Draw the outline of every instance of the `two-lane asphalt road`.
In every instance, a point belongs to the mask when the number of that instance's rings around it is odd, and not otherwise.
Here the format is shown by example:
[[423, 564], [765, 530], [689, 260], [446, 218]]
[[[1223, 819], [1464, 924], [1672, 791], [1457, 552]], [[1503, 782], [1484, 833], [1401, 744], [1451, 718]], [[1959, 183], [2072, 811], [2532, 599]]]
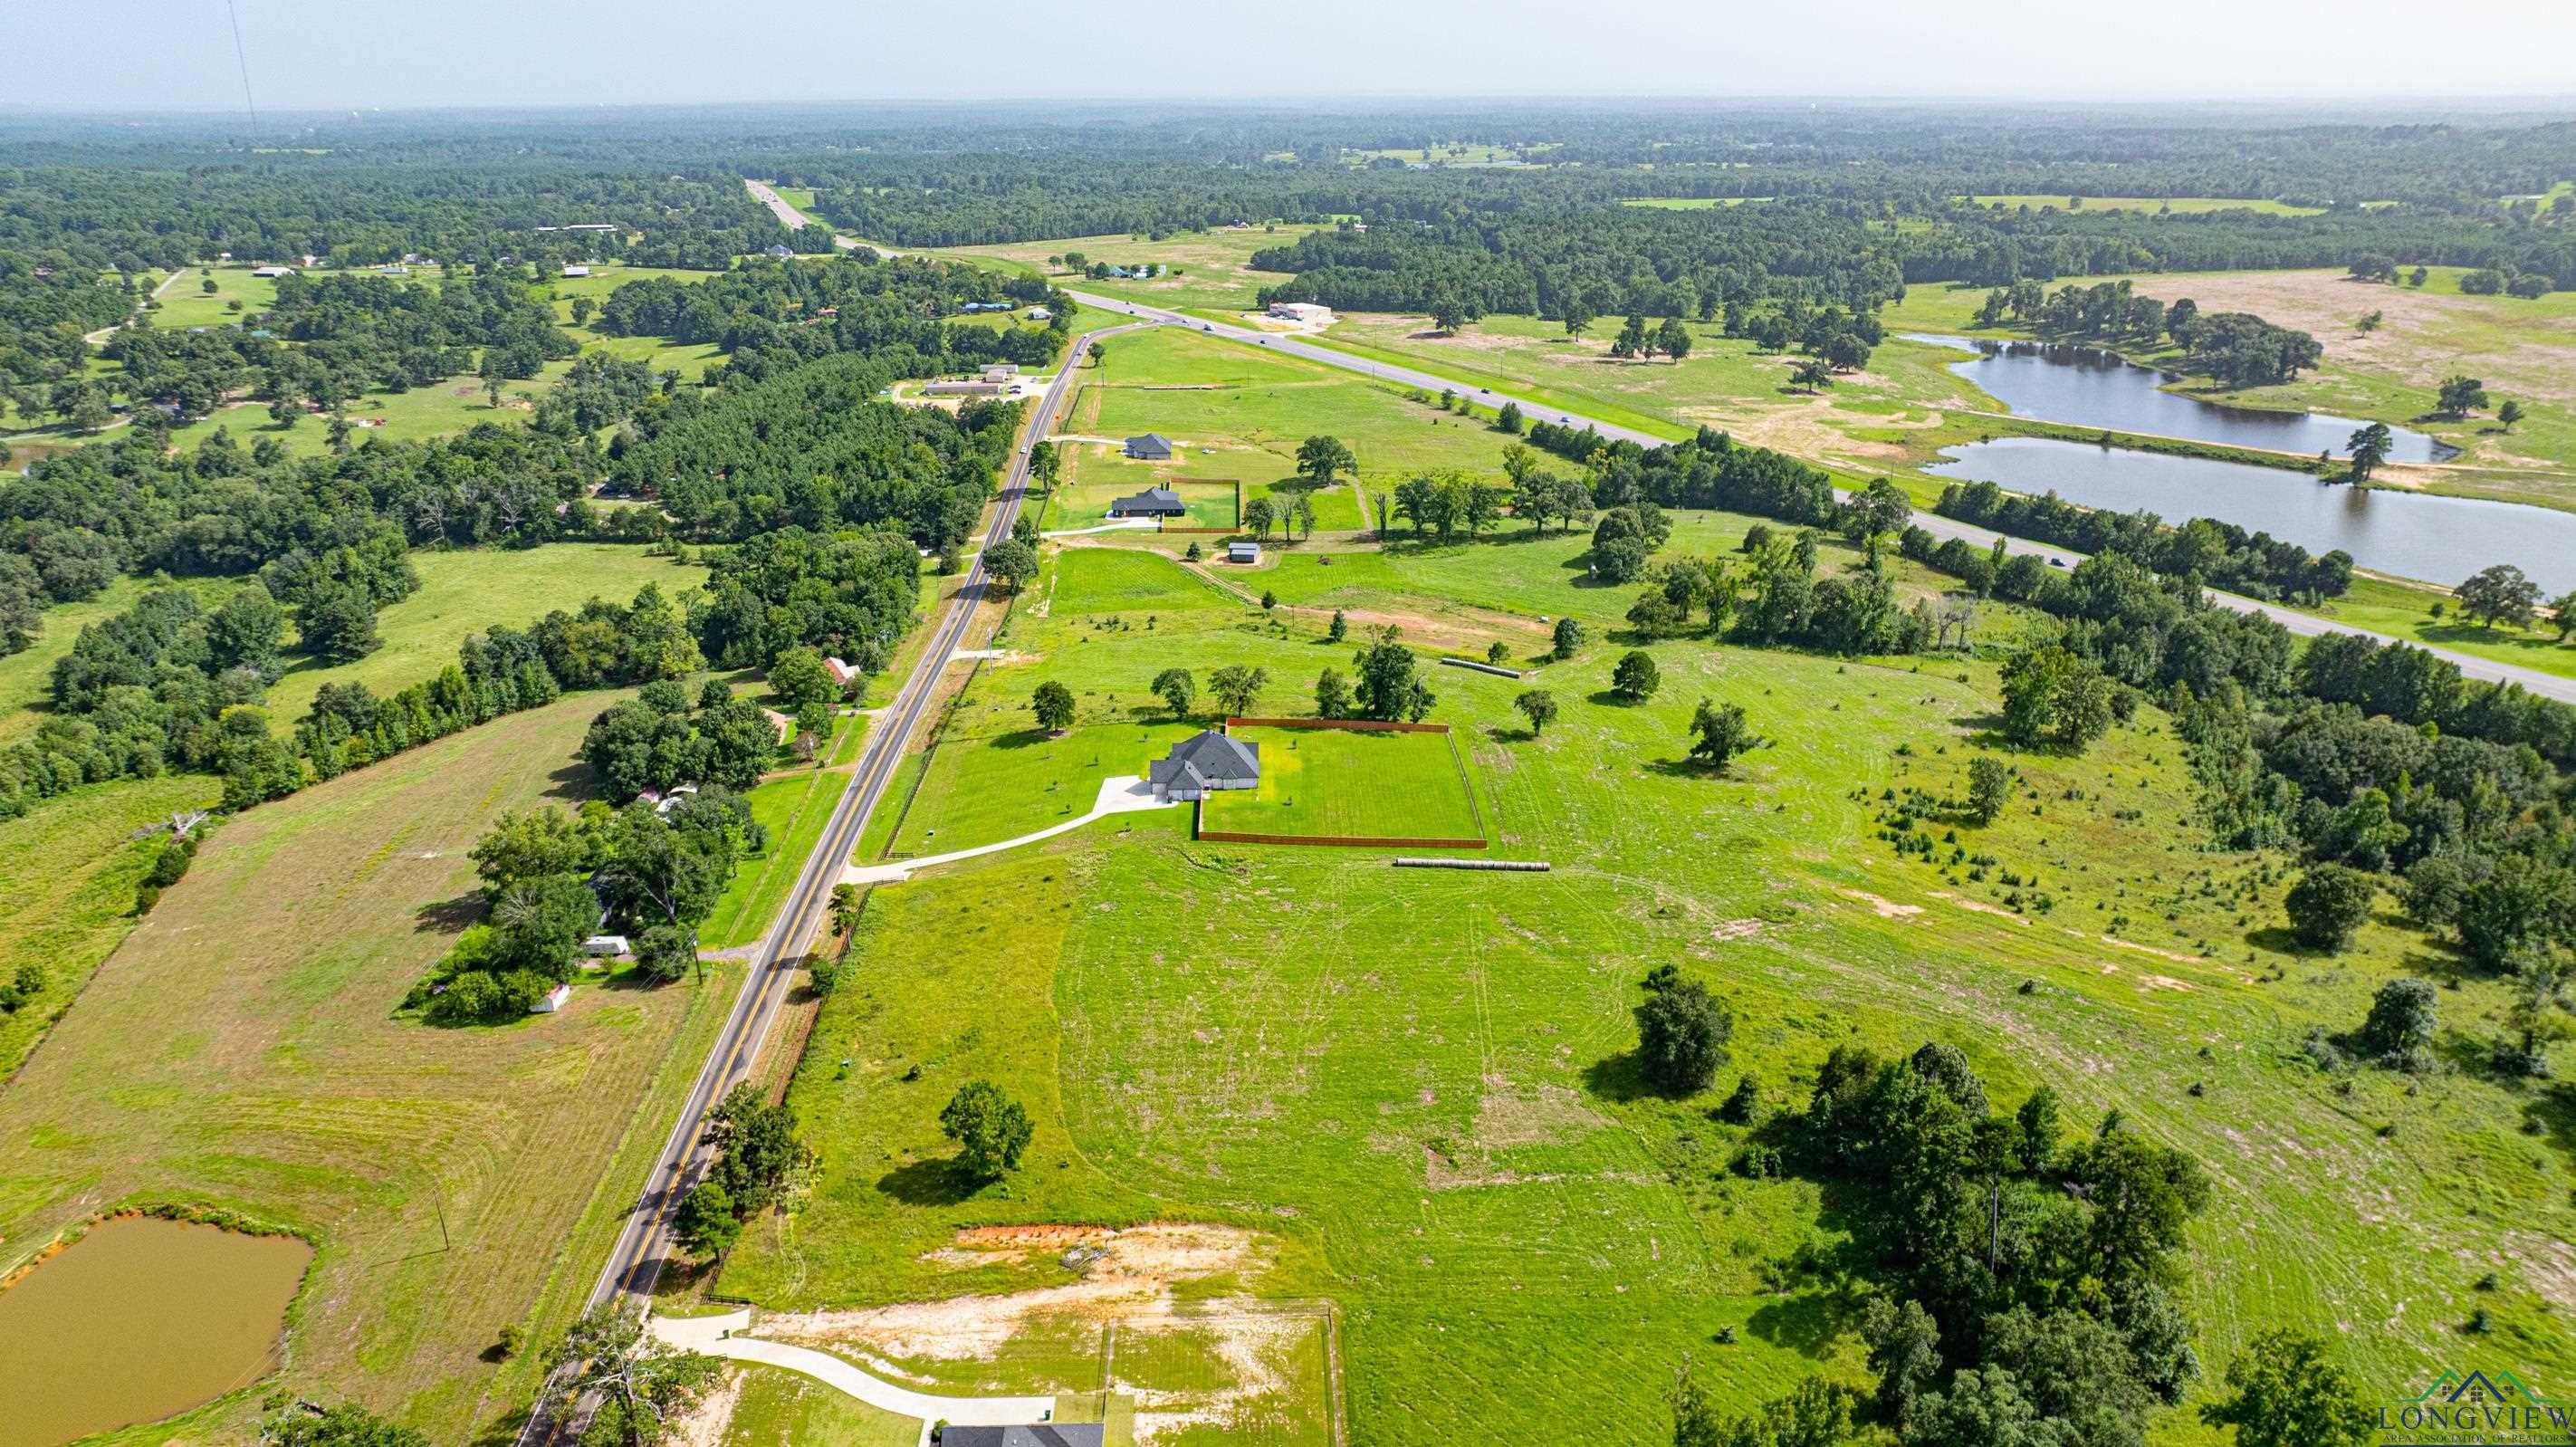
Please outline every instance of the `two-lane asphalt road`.
[[[1632, 441], [1649, 448], [1666, 444], [1668, 439], [1502, 391], [1474, 388], [1455, 379], [1407, 367], [1377, 362], [1304, 341], [1293, 334], [1275, 333], [1073, 290], [1070, 294], [1086, 306], [1165, 323], [1280, 352], [1322, 365], [1434, 391], [1458, 390], [1486, 407], [1517, 401], [1526, 417], [1574, 427], [1592, 427], [1607, 439]], [[2470, 678], [2518, 684], [2531, 693], [2576, 703], [2576, 680], [2429, 645], [2415, 644], [2456, 665]], [[2086, 556], [2073, 550], [2008, 537], [1918, 509], [1913, 521], [1938, 538], [1960, 538], [1983, 550], [2001, 541], [2009, 552], [2040, 555], [2071, 568]], [[2298, 635], [2312, 637], [2346, 632], [2384, 642], [2399, 641], [2387, 635], [2212, 589], [2208, 595], [2217, 605], [2270, 617]]]
[[[594, 1306], [624, 1294], [649, 1294], [661, 1266], [671, 1213], [704, 1169], [710, 1154], [699, 1141], [707, 1116], [731, 1089], [746, 1077], [809, 941], [818, 931], [828, 908], [832, 886], [839, 881], [879, 800], [890, 784], [909, 738], [936, 692], [939, 676], [963, 642], [986, 588], [981, 552], [893, 703], [877, 720], [853, 776], [804, 867], [783, 913], [760, 943], [731, 1014], [689, 1096], [639, 1201], [590, 1297]], [[983, 542], [986, 549], [1009, 537], [1028, 484], [1033, 453], [1061, 413], [1080, 359], [1093, 339], [1152, 323], [1132, 323], [1088, 333], [1074, 342], [1064, 365], [1046, 391], [1014, 457]]]
[[[748, 1074], [782, 1004], [807, 945], [822, 928], [833, 886], [841, 880], [874, 811], [894, 777], [909, 738], [937, 693], [939, 677], [967, 637], [987, 587], [981, 551], [891, 705], [878, 715], [852, 778], [800, 872], [786, 907], [759, 944], [736, 999], [588, 1299], [593, 1309], [624, 1296], [648, 1297], [658, 1278], [678, 1204], [702, 1176], [713, 1155], [701, 1139], [710, 1113]], [[1081, 359], [1093, 339], [1156, 324], [1144, 320], [1096, 330], [1076, 339], [1021, 437], [982, 544], [985, 549], [1009, 537], [1029, 483], [1033, 454], [1060, 417]], [[552, 1431], [551, 1382], [519, 1437], [521, 1446], [546, 1440]]]

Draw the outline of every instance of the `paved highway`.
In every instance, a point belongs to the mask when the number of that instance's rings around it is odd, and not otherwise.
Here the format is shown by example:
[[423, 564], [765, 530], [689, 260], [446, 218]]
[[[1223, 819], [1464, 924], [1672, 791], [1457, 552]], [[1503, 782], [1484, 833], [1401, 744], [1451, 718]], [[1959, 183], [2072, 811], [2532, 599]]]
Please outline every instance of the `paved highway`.
[[[1361, 358], [1282, 334], [1202, 318], [1104, 296], [1070, 290], [1075, 299], [1094, 308], [1188, 328], [1285, 353], [1323, 365], [1431, 390], [1467, 390], [1467, 384], [1437, 374]], [[2576, 704], [2576, 679], [2428, 645], [2416, 644], [2459, 667], [2467, 677], [2520, 686], [2538, 695]], [[2343, 632], [2383, 642], [2401, 641], [2392, 636], [2212, 589], [2208, 596], [2218, 605], [2275, 619], [2295, 635], [2309, 637]], [[1663, 445], [1667, 439], [1504, 392], [1476, 388], [1470, 395], [1487, 406], [1517, 401], [1526, 417], [1576, 427], [1591, 426], [1607, 438], [1633, 441], [1648, 447]], [[2072, 550], [2007, 537], [1919, 510], [1914, 520], [1937, 538], [1957, 537], [1983, 549], [2001, 540], [2009, 552], [2037, 554], [2072, 566], [2085, 556]], [[806, 225], [808, 219], [760, 182], [745, 183], [790, 228]], [[835, 237], [846, 249], [865, 244], [849, 237]]]
[[[985, 590], [985, 571], [981, 552], [894, 700], [876, 719], [853, 776], [802, 869], [785, 909], [759, 944], [735, 1002], [585, 1305], [594, 1308], [626, 1296], [647, 1297], [658, 1278], [678, 1203], [703, 1175], [713, 1155], [700, 1140], [709, 1114], [735, 1086], [747, 1078], [810, 940], [821, 930], [833, 886], [840, 881], [876, 806], [893, 779], [908, 739], [935, 696], [940, 675], [965, 639]], [[1078, 366], [1091, 340], [1156, 324], [1147, 320], [1098, 329], [1075, 340], [1022, 437], [984, 539], [985, 549], [1008, 537], [1029, 483], [1032, 454], [1060, 416]], [[551, 1436], [551, 1382], [519, 1439], [523, 1447]]]
[[[1429, 372], [1358, 357], [1283, 334], [1195, 317], [1124, 300], [1074, 291], [1072, 295], [1086, 306], [1203, 331], [1209, 334], [1282, 352], [1320, 364], [1434, 391], [1447, 389], [1465, 392], [1480, 404], [1494, 407], [1517, 401], [1526, 417], [1576, 427], [1590, 426], [1609, 439], [1633, 441], [1652, 448], [1669, 440], [1502, 391], [1472, 389], [1467, 384]], [[2471, 678], [2519, 684], [2531, 693], [2576, 703], [2576, 680], [2432, 646], [2429, 651], [2453, 663]], [[1981, 549], [2002, 540], [2008, 551], [2045, 556], [2071, 567], [2085, 556], [2072, 550], [2007, 537], [1919, 510], [1913, 520], [1937, 538], [1958, 537]], [[2386, 642], [2395, 640], [2387, 635], [2212, 589], [2209, 596], [2218, 605], [2274, 618], [2295, 634], [2312, 637], [2339, 631]]]

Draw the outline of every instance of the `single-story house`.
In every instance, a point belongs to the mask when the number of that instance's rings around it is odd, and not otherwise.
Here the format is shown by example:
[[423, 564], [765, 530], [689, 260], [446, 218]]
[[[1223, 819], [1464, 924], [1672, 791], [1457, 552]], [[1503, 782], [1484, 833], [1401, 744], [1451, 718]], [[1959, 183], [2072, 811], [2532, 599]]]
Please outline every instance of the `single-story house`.
[[294, 274], [292, 268], [280, 265], [264, 265], [252, 268], [251, 275], [260, 278], [280, 278]]
[[1228, 562], [1238, 564], [1251, 564], [1260, 562], [1260, 547], [1257, 542], [1237, 540], [1228, 543]]
[[1174, 490], [1156, 485], [1140, 493], [1114, 500], [1107, 511], [1110, 518], [1148, 517], [1186, 517], [1186, 505]]
[[1165, 758], [1149, 764], [1149, 780], [1156, 800], [1199, 800], [1212, 791], [1251, 789], [1258, 785], [1260, 770], [1258, 747], [1214, 730], [1205, 730], [1175, 746]]
[[1174, 448], [1171, 441], [1156, 434], [1148, 433], [1141, 436], [1130, 437], [1125, 440], [1123, 448], [1125, 456], [1132, 459], [1166, 461], [1173, 457]]
[[1105, 1425], [1098, 1423], [1040, 1423], [1021, 1425], [948, 1425], [941, 1429], [938, 1440], [941, 1447], [1105, 1447]]
[[1320, 304], [1303, 302], [1272, 302], [1267, 309], [1267, 315], [1274, 319], [1302, 323], [1330, 324], [1335, 318], [1331, 307]]
[[561, 268], [561, 276], [567, 278], [574, 278], [587, 277], [591, 275], [591, 269], [585, 264], [567, 264]]
[[553, 1013], [559, 1011], [568, 1000], [572, 990], [569, 983], [555, 985], [541, 1000], [530, 1007], [531, 1013]]
[[981, 375], [985, 380], [992, 381], [1011, 380], [1020, 374], [1019, 364], [1006, 362], [989, 363], [982, 368]]
[[631, 944], [626, 936], [614, 934], [596, 934], [585, 939], [581, 947], [583, 954], [594, 957], [612, 957], [631, 953]]
[[847, 662], [836, 657], [827, 656], [822, 660], [827, 673], [836, 685], [845, 689], [855, 680], [860, 677], [860, 672]]

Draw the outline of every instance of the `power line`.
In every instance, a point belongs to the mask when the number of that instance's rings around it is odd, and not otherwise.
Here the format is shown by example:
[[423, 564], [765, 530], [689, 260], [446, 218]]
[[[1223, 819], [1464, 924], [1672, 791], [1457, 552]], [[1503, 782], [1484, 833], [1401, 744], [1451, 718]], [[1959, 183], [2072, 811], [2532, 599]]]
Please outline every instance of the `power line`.
[[256, 111], [235, 0], [225, 0], [236, 50], [237, 61], [243, 86], [252, 147], [256, 147]]

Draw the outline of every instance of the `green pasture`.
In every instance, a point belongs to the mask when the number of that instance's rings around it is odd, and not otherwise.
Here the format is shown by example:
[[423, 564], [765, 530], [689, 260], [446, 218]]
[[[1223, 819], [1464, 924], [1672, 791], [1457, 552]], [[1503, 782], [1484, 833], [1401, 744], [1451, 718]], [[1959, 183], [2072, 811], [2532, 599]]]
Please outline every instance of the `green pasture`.
[[1157, 614], [1203, 610], [1238, 610], [1240, 603], [1172, 559], [1158, 553], [1126, 548], [1066, 547], [1056, 554], [1048, 578], [1043, 581], [1047, 613], [1060, 620], [1072, 615], [1119, 613]]
[[469, 849], [500, 811], [584, 797], [575, 749], [605, 697], [588, 693], [507, 717], [245, 812], [211, 834], [190, 871], [139, 924], [107, 917], [118, 875], [134, 867], [115, 825], [212, 796], [205, 779], [115, 784], [64, 802], [63, 826], [25, 819], [0, 830], [2, 851], [31, 823], [66, 849], [50, 866], [82, 877], [30, 882], [37, 907], [56, 911], [46, 947], [106, 961], [0, 1096], [0, 1272], [21, 1263], [68, 1226], [128, 1200], [181, 1201], [277, 1222], [307, 1232], [318, 1247], [272, 1381], [128, 1440], [231, 1441], [255, 1436], [267, 1391], [363, 1403], [445, 1442], [511, 1433], [544, 1372], [536, 1353], [493, 1350], [504, 1327], [546, 1341], [568, 1323], [643, 1180], [733, 985], [724, 975], [652, 989], [621, 979], [579, 986], [564, 1011], [491, 1027], [440, 1030], [394, 1012], [406, 992], [481, 908]]
[[[1344, 374], [1322, 366], [1184, 330], [1168, 329], [1113, 339], [1104, 367], [1087, 372], [1065, 432], [1117, 439], [1155, 431], [1181, 445], [1179, 463], [1150, 467], [1124, 460], [1108, 445], [1073, 444], [1073, 487], [1105, 509], [1108, 499], [1146, 485], [1150, 475], [1241, 479], [1247, 498], [1264, 495], [1281, 504], [1302, 491], [1313, 501], [1319, 532], [1358, 530], [1375, 523], [1362, 513], [1362, 495], [1389, 490], [1406, 475], [1450, 468], [1499, 477], [1504, 448], [1515, 440], [1483, 420], [1442, 412], [1430, 398], [1411, 400], [1411, 389]], [[1296, 449], [1317, 433], [1339, 437], [1358, 457], [1358, 489], [1345, 479], [1321, 488], [1297, 474]]]
[[[155, 584], [140, 578], [121, 576], [88, 600], [56, 604], [44, 610], [41, 629], [28, 649], [0, 657], [0, 747], [34, 732], [50, 703], [53, 663], [70, 651], [83, 627], [112, 617], [133, 607]], [[197, 594], [201, 604], [211, 610], [240, 585], [233, 579], [190, 579], [178, 584]]]
[[134, 839], [134, 833], [182, 811], [209, 808], [221, 798], [220, 781], [199, 774], [94, 784], [37, 804], [29, 813], [0, 827], [0, 954], [13, 976], [21, 964], [36, 964], [45, 974], [42, 990], [10, 1012], [0, 1012], [0, 1081], [14, 1074], [54, 1019], [78, 994], [92, 973], [133, 927], [137, 888], [157, 856], [163, 835]]
[[746, 793], [755, 820], [768, 831], [768, 847], [738, 863], [731, 881], [701, 927], [698, 939], [703, 950], [722, 950], [756, 943], [778, 918], [806, 860], [810, 857], [851, 777], [847, 764], [854, 760], [870, 721], [861, 715], [838, 719], [829, 749], [818, 755], [814, 764], [790, 764], [784, 750], [781, 768]]
[[1258, 748], [1262, 776], [1256, 789], [1213, 793], [1204, 802], [1200, 827], [1207, 831], [1321, 837], [1474, 839], [1485, 833], [1470, 787], [1449, 735], [1405, 732], [1368, 732], [1250, 726], [1231, 729], [1230, 734]]
[[[1021, 609], [1001, 642], [1015, 657], [973, 685], [903, 829], [946, 845], [1042, 829], [1183, 729], [1147, 690], [1163, 667], [1218, 668], [1266, 669], [1255, 714], [1309, 715], [1317, 672], [1350, 667], [1359, 629], [1391, 621], [1417, 649], [1476, 787], [1495, 858], [1548, 860], [1543, 876], [1396, 871], [1371, 851], [1194, 843], [1176, 812], [1133, 816], [875, 890], [857, 953], [863, 985], [828, 1004], [790, 1098], [827, 1161], [809, 1206], [754, 1233], [728, 1265], [724, 1287], [778, 1308], [868, 1304], [1062, 1284], [1052, 1255], [967, 1269], [929, 1258], [964, 1225], [1205, 1220], [1275, 1237], [1276, 1264], [1244, 1289], [1341, 1307], [1344, 1397], [1357, 1440], [1456, 1440], [1505, 1415], [1536, 1435], [1570, 1439], [1634, 1412], [1638, 1382], [1664, 1380], [1684, 1357], [1730, 1399], [1757, 1400], [1811, 1371], [1865, 1383], [1857, 1284], [1827, 1264], [1854, 1243], [1815, 1181], [1746, 1179], [1731, 1166], [1749, 1133], [1709, 1118], [1715, 1098], [1749, 1075], [1769, 1110], [1795, 1110], [1830, 1047], [1959, 1045], [2007, 1107], [2042, 1082], [2068, 1097], [2074, 1130], [2109, 1110], [2209, 1167], [2219, 1200], [2192, 1228], [2187, 1300], [2213, 1371], [2266, 1326], [2373, 1322], [2344, 1348], [2365, 1380], [2409, 1380], [2452, 1358], [2471, 1302], [2491, 1311], [2496, 1347], [2542, 1378], [2576, 1369], [2545, 1244], [2576, 1230], [2576, 1114], [2562, 1091], [2501, 1086], [2482, 1073], [2328, 1075], [2300, 1052], [2310, 1028], [2353, 1030], [2381, 981], [2418, 972], [2444, 978], [2442, 1050], [2470, 1059], [2501, 1026], [2502, 988], [2458, 973], [2390, 908], [2334, 959], [2299, 954], [2282, 925], [2294, 858], [2209, 851], [2181, 741], [2152, 706], [2078, 758], [1998, 742], [1999, 651], [2046, 622], [1985, 603], [1969, 655], [1849, 660], [1683, 639], [1650, 643], [1664, 686], [1634, 705], [1608, 691], [1634, 588], [1585, 587], [1587, 538], [1511, 527], [1483, 541], [1289, 553], [1243, 579], [1280, 595], [1275, 613], [1228, 606], [1167, 557], [1137, 546], [1051, 549], [1048, 607]], [[1672, 1103], [1643, 1092], [1630, 1053], [1639, 974], [1673, 963], [1736, 1011], [1733, 1058], [1709, 1097]], [[934, 1117], [958, 1084], [989, 1077], [1032, 1111], [1037, 1141], [1003, 1186], [961, 1179]], [[1879, 835], [1896, 790], [1956, 799], [1981, 753], [2018, 770], [2013, 802], [1984, 829], [1940, 804], [1917, 823], [1938, 842], [1932, 862], [1897, 854]], [[1715, 777], [1686, 759], [1686, 721], [1700, 698], [1740, 705], [1769, 744]], [[1431, 653], [1492, 638], [1537, 666], [1551, 618], [1581, 621], [1587, 646], [1519, 681], [1429, 666]], [[1679, 512], [1665, 557], [1731, 555], [1752, 519]], [[1048, 679], [1075, 694], [1077, 726], [1062, 739], [1037, 734], [1028, 699]], [[1532, 686], [1552, 692], [1561, 716], [1533, 738], [1510, 700]], [[2215, 1443], [2186, 1406], [2157, 1417], [2156, 1443]], [[1944, 580], [1898, 564], [1901, 595], [1937, 594]], [[1354, 637], [1324, 642], [1333, 609], [1349, 610]], [[2439, 1141], [2444, 1170], [2421, 1170], [2423, 1141]], [[1826, 573], [1858, 562], [1829, 542]]]
[[[1813, 1182], [1744, 1180], [1728, 1166], [1746, 1133], [1638, 1091], [1627, 1056], [1644, 964], [1673, 962], [1730, 1001], [1739, 1025], [1719, 1091], [1749, 1073], [1772, 1109], [1794, 1109], [1825, 1050], [1854, 1040], [1897, 1051], [1934, 1037], [1967, 1049], [2002, 1102], [2045, 1082], [2069, 1096], [2079, 1125], [2107, 1107], [2211, 1168], [2221, 1200], [2194, 1228], [2191, 1297], [2203, 1361], [2220, 1364], [2267, 1324], [2381, 1323], [2346, 1340], [2358, 1371], [2398, 1381], [2446, 1359], [2473, 1295], [2533, 1372], [2564, 1373], [2576, 1350], [2527, 1251], [2571, 1229], [2568, 1106], [2475, 1075], [2326, 1077], [2297, 1052], [2310, 1024], [2350, 1030], [2379, 981], [2425, 967], [2421, 938], [2384, 919], [2331, 962], [2289, 950], [2279, 900], [2297, 869], [2281, 855], [2206, 853], [2180, 741], [2152, 708], [2079, 759], [1996, 746], [1997, 665], [1989, 658], [1849, 660], [1680, 640], [1650, 645], [1666, 683], [1642, 706], [1607, 694], [1628, 589], [1579, 588], [1580, 536], [1283, 561], [1282, 597], [1343, 597], [1410, 614], [1422, 639], [1461, 613], [1510, 607], [1580, 617], [1596, 641], [1525, 682], [1439, 669], [1432, 718], [1460, 730], [1500, 857], [1550, 860], [1538, 877], [1395, 871], [1363, 851], [1195, 844], [1156, 814], [877, 889], [860, 949], [862, 990], [834, 997], [791, 1097], [828, 1162], [810, 1206], [744, 1244], [724, 1285], [775, 1307], [852, 1305], [1060, 1283], [1052, 1257], [964, 1272], [923, 1259], [961, 1225], [1207, 1219], [1276, 1234], [1281, 1264], [1255, 1291], [1339, 1302], [1351, 1432], [1362, 1440], [1447, 1440], [1507, 1412], [1543, 1435], [1576, 1435], [1633, 1408], [1636, 1382], [1663, 1379], [1687, 1352], [1719, 1390], [1751, 1400], [1808, 1371], [1865, 1381], [1850, 1283], [1812, 1264], [1848, 1242]], [[986, 672], [907, 827], [1006, 837], [1043, 824], [1109, 772], [1131, 772], [1162, 713], [1144, 689], [1161, 666], [1268, 668], [1262, 712], [1307, 713], [1312, 676], [1350, 651], [1321, 641], [1323, 609], [1077, 613], [1015, 618], [1008, 645], [1036, 661]], [[2021, 770], [2015, 802], [1992, 827], [1928, 819], [1993, 868], [1904, 860], [1877, 838], [1883, 789], [1959, 794], [1969, 760], [1992, 751]], [[957, 1178], [933, 1117], [958, 1083], [991, 1077], [1032, 1109], [1038, 1138], [1007, 1192]], [[1741, 704], [1772, 744], [1715, 778], [1683, 759], [1684, 722], [1700, 697]], [[2468, 979], [2442, 1005], [2460, 1049], [2497, 1027], [2498, 987]], [[1077, 694], [1080, 724], [1066, 739], [1029, 738], [1028, 692], [1051, 677]], [[1747, 519], [1683, 514], [1672, 555], [1718, 550]], [[1544, 736], [1527, 736], [1510, 698], [1547, 686], [1565, 711]], [[2160, 1416], [2155, 1441], [2211, 1442], [2182, 1410]], [[2441, 1139], [2448, 1169], [2428, 1175], [2404, 1140]], [[1980, 640], [2014, 636], [2016, 611], [1989, 607]]]
[[296, 662], [269, 690], [267, 702], [274, 724], [289, 730], [325, 683], [362, 683], [381, 696], [430, 679], [455, 660], [457, 647], [468, 633], [496, 624], [525, 628], [554, 610], [574, 611], [593, 596], [624, 603], [647, 584], [658, 584], [666, 597], [684, 605], [705, 572], [699, 564], [684, 566], [635, 544], [559, 543], [532, 549], [479, 549], [411, 554], [422, 585], [410, 596], [379, 611], [380, 648], [352, 664], [325, 665], [307, 657]]
[[[1253, 271], [1248, 262], [1257, 250], [1292, 245], [1313, 226], [1265, 223], [1261, 218], [1246, 218], [1256, 223], [1243, 230], [1223, 229], [1170, 235], [1159, 240], [1116, 235], [946, 248], [935, 254], [988, 266], [1003, 262], [1063, 287], [1163, 307], [1237, 313], [1255, 308], [1258, 290], [1288, 280], [1288, 275]], [[1128, 268], [1151, 262], [1178, 271], [1143, 281], [1116, 279], [1094, 280], [1062, 266], [1049, 267], [1047, 259], [1070, 253]]]
[[[275, 304], [277, 280], [251, 275], [254, 265], [266, 263], [215, 263], [208, 266], [189, 266], [144, 311], [152, 327], [163, 330], [243, 325], [246, 317], [263, 312]], [[201, 283], [208, 278], [216, 282], [216, 291], [207, 294]], [[236, 301], [242, 304], [237, 311], [230, 304]], [[286, 264], [294, 264], [295, 258], [286, 258]]]

